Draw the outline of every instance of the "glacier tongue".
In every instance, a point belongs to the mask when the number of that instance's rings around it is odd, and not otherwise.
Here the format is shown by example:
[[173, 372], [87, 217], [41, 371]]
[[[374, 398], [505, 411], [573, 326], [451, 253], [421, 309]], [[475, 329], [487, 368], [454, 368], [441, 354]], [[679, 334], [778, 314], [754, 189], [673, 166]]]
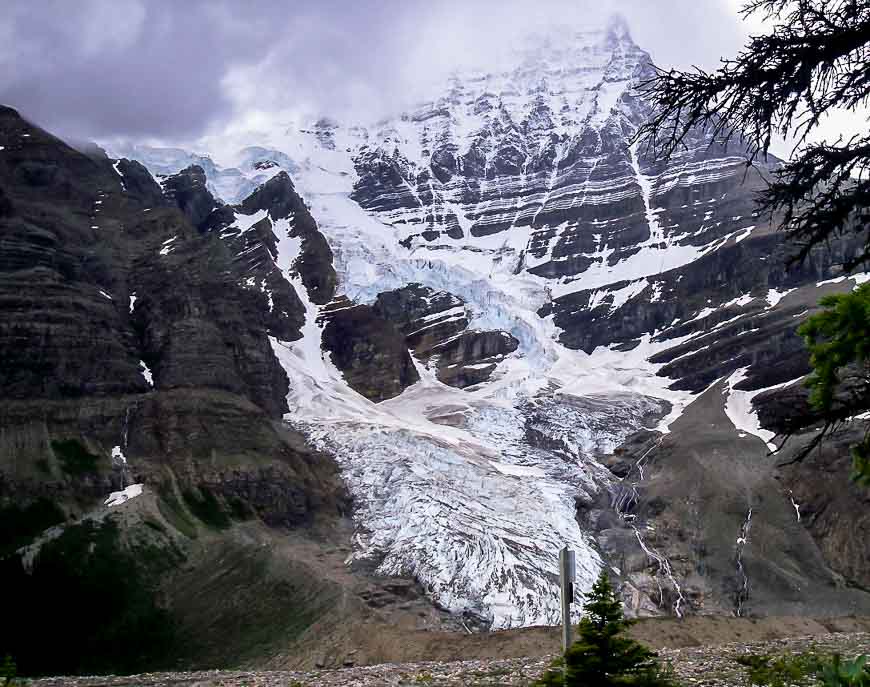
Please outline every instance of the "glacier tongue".
[[[611, 480], [610, 474], [590, 458], [589, 450], [614, 446], [654, 408], [649, 399], [634, 393], [620, 397], [616, 413], [607, 399], [601, 399], [602, 422], [591, 422], [597, 410], [578, 399], [530, 398], [522, 406], [444, 386], [420, 365], [421, 380], [397, 398], [375, 405], [353, 392], [328, 360], [309, 359], [319, 348], [319, 329], [310, 317], [303, 340], [288, 344], [272, 341], [291, 382], [289, 420], [305, 432], [316, 446], [335, 455], [355, 502], [356, 537], [353, 558], [375, 564], [377, 574], [414, 576], [440, 605], [455, 612], [471, 614], [495, 629], [558, 622], [557, 550], [566, 545], [577, 551], [578, 594], [589, 589], [602, 564], [592, 539], [581, 530], [576, 518], [576, 500], [591, 501], [596, 491]], [[541, 449], [526, 440], [527, 427], [533, 426], [564, 445], [563, 451]], [[547, 403], [545, 423], [533, 413], [538, 403]]]
[[[318, 310], [296, 283], [308, 311], [301, 341], [271, 343], [290, 380], [287, 420], [306, 433], [315, 445], [336, 457], [355, 502], [356, 535], [353, 559], [374, 564], [377, 574], [414, 576], [445, 609], [474, 616], [495, 629], [558, 622], [557, 558], [559, 549], [566, 545], [577, 551], [577, 594], [587, 590], [603, 565], [591, 537], [582, 531], [576, 517], [577, 500], [591, 503], [596, 492], [613, 479], [592, 457], [593, 451], [609, 452], [650, 415], [661, 414], [660, 404], [632, 387], [639, 383], [633, 371], [622, 377], [609, 350], [590, 356], [557, 345], [553, 324], [534, 313], [543, 294], [521, 278], [501, 279], [491, 270], [474, 270], [450, 260], [419, 260], [390, 240], [390, 228], [370, 218], [344, 195], [311, 195], [311, 203], [334, 250], [341, 283], [348, 294], [364, 301], [391, 287], [417, 281], [464, 297], [478, 320], [513, 333], [521, 342], [518, 351], [501, 365], [495, 380], [472, 391], [442, 385], [420, 364], [421, 381], [393, 399], [375, 405], [352, 390], [321, 349]], [[665, 397], [664, 380], [653, 380]]]

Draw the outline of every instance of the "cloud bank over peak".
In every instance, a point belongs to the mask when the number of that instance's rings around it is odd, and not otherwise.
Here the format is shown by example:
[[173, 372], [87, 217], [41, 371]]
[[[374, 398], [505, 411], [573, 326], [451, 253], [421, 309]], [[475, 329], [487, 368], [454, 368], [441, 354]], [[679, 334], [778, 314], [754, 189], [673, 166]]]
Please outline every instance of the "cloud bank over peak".
[[0, 100], [47, 128], [72, 138], [125, 138], [169, 142], [190, 141], [236, 123], [268, 119], [276, 113], [302, 119], [323, 116], [369, 120], [403, 109], [422, 97], [426, 86], [459, 68], [496, 68], [507, 52], [530, 32], [569, 33], [601, 25], [616, 11], [626, 18], [635, 41], [661, 65], [714, 67], [721, 55], [731, 55], [742, 45], [748, 27], [741, 24], [733, 0], [613, 0], [604, 3], [587, 0], [429, 0], [373, 0], [364, 4], [345, 0], [250, 0], [243, 4], [227, 0], [82, 0], [73, 12], [63, 0], [7, 0], [0, 25]]

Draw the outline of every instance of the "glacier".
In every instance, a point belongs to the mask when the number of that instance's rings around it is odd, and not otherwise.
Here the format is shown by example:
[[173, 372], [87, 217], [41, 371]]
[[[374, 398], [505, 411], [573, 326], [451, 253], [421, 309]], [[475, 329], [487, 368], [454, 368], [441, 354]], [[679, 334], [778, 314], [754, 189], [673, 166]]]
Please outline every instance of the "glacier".
[[[646, 334], [631, 351], [601, 346], [589, 353], [564, 347], [553, 316], [541, 316], [542, 309], [559, 297], [583, 289], [597, 289], [596, 299], [615, 309], [653, 285], [646, 278], [699, 258], [746, 229], [739, 227], [700, 243], [684, 243], [688, 229], [676, 235], [655, 206], [653, 195], [701, 176], [731, 175], [738, 162], [728, 157], [703, 165], [686, 156], [677, 173], [649, 171], [633, 146], [608, 179], [592, 178], [604, 158], [578, 154], [578, 139], [617, 130], [630, 137], [644, 113], [632, 91], [649, 60], [617, 25], [519, 53], [516, 68], [499, 74], [464, 74], [453, 78], [445, 98], [393, 119], [367, 126], [329, 122], [204, 138], [196, 149], [239, 152], [210, 156], [129, 144], [106, 144], [110, 156], [138, 158], [154, 175], [173, 173], [194, 162], [204, 167], [212, 192], [233, 204], [279, 171], [289, 173], [333, 251], [339, 294], [357, 303], [372, 303], [381, 292], [417, 283], [463, 299], [472, 328], [502, 330], [519, 340], [519, 348], [500, 363], [488, 382], [461, 390], [441, 383], [425, 365], [415, 361], [421, 380], [393, 399], [375, 404], [352, 390], [321, 347], [321, 307], [310, 302], [295, 266], [300, 243], [288, 235], [293, 218], [271, 218], [278, 241], [275, 262], [306, 306], [302, 339], [289, 342], [271, 338], [272, 349], [290, 381], [286, 420], [337, 461], [354, 500], [355, 537], [350, 563], [366, 564], [378, 574], [413, 576], [439, 605], [494, 629], [554, 623], [559, 621], [558, 550], [567, 545], [577, 553], [577, 601], [588, 590], [604, 564], [592, 535], [582, 529], [577, 517], [577, 503], [592, 503], [618, 480], [597, 461], [642, 427], [664, 431], [694, 397], [690, 392], [672, 390], [649, 357], [692, 336], [662, 341]], [[540, 271], [565, 261], [560, 252], [581, 231], [575, 221], [546, 220], [577, 204], [591, 208], [641, 199], [640, 220], [647, 231], [638, 251], [627, 253], [606, 239], [616, 219], [592, 218], [596, 248], [581, 255], [589, 267], [576, 273]], [[461, 178], [424, 181], [438, 140], [457, 158], [480, 151], [483, 173], [471, 195]], [[361, 164], [387, 154], [404, 175], [398, 191], [381, 189], [369, 199], [361, 198]], [[507, 181], [490, 170], [504, 163], [504, 148], [521, 150], [524, 161]], [[235, 227], [244, 231], [263, 217], [237, 214]], [[435, 239], [420, 238], [419, 226], [432, 226]]]

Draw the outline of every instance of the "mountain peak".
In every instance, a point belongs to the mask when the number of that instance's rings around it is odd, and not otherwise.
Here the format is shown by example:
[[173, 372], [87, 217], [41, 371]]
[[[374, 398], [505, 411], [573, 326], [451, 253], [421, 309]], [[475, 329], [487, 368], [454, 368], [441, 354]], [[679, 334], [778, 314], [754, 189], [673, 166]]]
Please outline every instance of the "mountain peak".
[[628, 42], [633, 43], [628, 22], [626, 18], [621, 13], [613, 13], [609, 18], [607, 22], [605, 31], [607, 36], [608, 42]]

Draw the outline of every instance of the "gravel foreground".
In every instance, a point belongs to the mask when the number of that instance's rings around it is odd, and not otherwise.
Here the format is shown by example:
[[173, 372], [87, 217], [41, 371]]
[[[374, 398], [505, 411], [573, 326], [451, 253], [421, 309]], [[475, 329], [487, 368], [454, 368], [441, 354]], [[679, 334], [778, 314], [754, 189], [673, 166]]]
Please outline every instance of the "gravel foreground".
[[[550, 658], [515, 658], [496, 660], [481, 660], [441, 663], [432, 662], [392, 664], [345, 668], [339, 670], [302, 672], [286, 671], [207, 671], [184, 673], [158, 673], [121, 677], [68, 677], [46, 678], [26, 682], [29, 687], [265, 687], [403, 687], [407, 686], [526, 687], [543, 672], [550, 662]], [[782, 655], [812, 650], [824, 653], [838, 652], [847, 657], [870, 652], [870, 633], [835, 633], [752, 643], [739, 643], [658, 651], [661, 659], [670, 663], [682, 684], [697, 687], [748, 687], [749, 683], [744, 669], [735, 660], [739, 655], [754, 654]]]

